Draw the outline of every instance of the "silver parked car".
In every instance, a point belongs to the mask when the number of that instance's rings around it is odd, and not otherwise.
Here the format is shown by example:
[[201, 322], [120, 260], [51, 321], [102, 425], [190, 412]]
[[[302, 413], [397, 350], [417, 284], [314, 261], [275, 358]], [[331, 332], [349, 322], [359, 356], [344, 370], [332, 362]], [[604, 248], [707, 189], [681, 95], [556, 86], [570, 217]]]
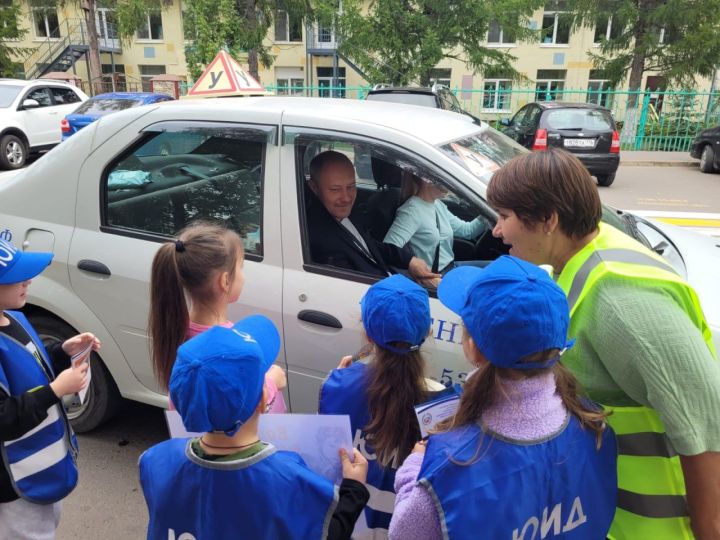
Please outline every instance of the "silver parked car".
[[[311, 260], [305, 216], [308, 163], [316, 153], [330, 148], [344, 153], [355, 163], [371, 163], [359, 177], [354, 213], [379, 237], [392, 220], [398, 200], [400, 170], [406, 169], [445, 185], [450, 192], [444, 201], [457, 216], [467, 219], [480, 215], [492, 224], [497, 216], [485, 201], [486, 183], [498, 167], [525, 149], [486, 124], [476, 124], [468, 117], [436, 109], [350, 100], [265, 97], [256, 98], [180, 101], [122, 111], [94, 122], [15, 177], [0, 184], [0, 234], [29, 250], [55, 252], [55, 262], [34, 282], [26, 311], [45, 340], [60, 340], [80, 330], [93, 331], [103, 342], [102, 354], [93, 358], [92, 384], [86, 402], [68, 404], [77, 431], [90, 430], [112, 414], [120, 396], [164, 407], [168, 398], [159, 392], [151, 367], [146, 326], [149, 304], [148, 286], [151, 261], [159, 245], [197, 218], [220, 220], [243, 235], [246, 251], [246, 284], [239, 302], [230, 307], [231, 319], [258, 312], [269, 316], [281, 331], [283, 345], [278, 361], [288, 372], [288, 403], [294, 412], [316, 411], [319, 384], [343, 355], [356, 352], [363, 343], [359, 301], [374, 277], [317, 263]], [[606, 219], [662, 253], [698, 289], [718, 343], [720, 320], [720, 290], [715, 285], [720, 251], [711, 239], [607, 209]], [[458, 319], [432, 297], [433, 339], [426, 342], [433, 377], [445, 384], [463, 381], [468, 368], [460, 347], [461, 332]], [[454, 248], [458, 259], [492, 259], [506, 252], [506, 247], [488, 232], [474, 242], [458, 239]]]

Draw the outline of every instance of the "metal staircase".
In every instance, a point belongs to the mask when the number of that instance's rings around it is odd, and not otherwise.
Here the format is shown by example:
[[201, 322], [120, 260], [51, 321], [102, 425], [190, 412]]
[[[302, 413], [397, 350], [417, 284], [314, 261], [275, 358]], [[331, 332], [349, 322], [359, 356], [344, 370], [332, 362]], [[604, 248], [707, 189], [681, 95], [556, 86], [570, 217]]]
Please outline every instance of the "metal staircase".
[[[60, 34], [62, 38], [56, 39], [48, 39], [40, 44], [24, 63], [25, 79], [33, 79], [53, 71], [59, 71], [64, 72], [72, 68], [76, 62], [84, 56], [89, 49], [87, 41], [87, 29], [84, 19], [64, 19], [55, 35]], [[116, 40], [98, 38], [100, 52], [122, 52]]]

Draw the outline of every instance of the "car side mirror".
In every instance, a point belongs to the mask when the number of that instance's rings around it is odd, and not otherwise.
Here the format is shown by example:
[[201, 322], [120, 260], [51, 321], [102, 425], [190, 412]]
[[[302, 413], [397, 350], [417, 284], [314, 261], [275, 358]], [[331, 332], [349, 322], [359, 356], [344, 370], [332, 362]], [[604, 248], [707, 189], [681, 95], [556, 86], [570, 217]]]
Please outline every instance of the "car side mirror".
[[501, 121], [499, 122], [501, 125], [509, 127], [511, 124], [512, 123], [510, 119], [508, 118], [504, 118], [499, 120]]
[[38, 101], [34, 99], [25, 99], [22, 105], [23, 109], [31, 109], [40, 107], [40, 105]]

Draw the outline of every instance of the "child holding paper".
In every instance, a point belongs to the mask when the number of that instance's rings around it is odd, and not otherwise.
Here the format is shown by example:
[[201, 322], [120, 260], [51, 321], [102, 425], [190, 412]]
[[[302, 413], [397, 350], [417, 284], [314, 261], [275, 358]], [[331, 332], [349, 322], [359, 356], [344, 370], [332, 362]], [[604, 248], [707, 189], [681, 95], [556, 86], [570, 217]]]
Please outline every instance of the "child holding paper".
[[558, 361], [563, 351], [573, 344], [567, 340], [569, 313], [566, 296], [543, 269], [513, 257], [503, 256], [484, 269], [463, 266], [447, 273], [437, 289], [440, 301], [461, 317], [464, 325], [463, 350], [469, 362], [479, 369], [467, 380], [456, 416], [425, 442], [418, 444], [396, 474], [397, 495], [389, 538], [422, 540], [478, 538], [531, 538], [605, 539], [615, 512], [617, 489], [615, 437], [605, 422], [606, 414], [578, 397], [576, 380]]
[[349, 414], [355, 443], [370, 461], [368, 483], [375, 487], [365, 512], [368, 527], [376, 537], [386, 536], [393, 508], [395, 470], [420, 438], [420, 429], [415, 413], [415, 406], [426, 401], [445, 389], [443, 385], [424, 377], [426, 364], [420, 352], [420, 347], [430, 332], [431, 323], [428, 292], [422, 287], [399, 274], [384, 279], [371, 286], [361, 301], [362, 321], [373, 352], [373, 359], [367, 364], [360, 362], [352, 363], [351, 357], [344, 357], [339, 367], [331, 372], [321, 388], [319, 410], [320, 414]]
[[77, 447], [75, 437], [64, 411], [61, 398], [78, 392], [88, 385], [87, 362], [75, 369], [70, 367], [70, 356], [87, 349], [98, 350], [101, 343], [90, 333], [79, 334], [61, 343], [54, 343], [47, 348], [22, 313], [15, 311], [24, 307], [31, 279], [41, 273], [52, 261], [52, 253], [20, 252], [9, 242], [0, 239], [0, 439], [3, 466], [0, 466], [0, 539], [24, 540], [45, 540], [54, 538], [60, 515], [61, 501], [75, 488], [78, 476], [76, 464]]
[[355, 450], [353, 463], [341, 449], [344, 480], [338, 490], [331, 482], [307, 468], [300, 456], [293, 452], [279, 451], [271, 444], [261, 441], [258, 436], [259, 415], [265, 408], [264, 376], [279, 352], [280, 336], [271, 321], [257, 314], [243, 319], [230, 328], [216, 326], [180, 345], [169, 383], [170, 395], [188, 430], [204, 434], [196, 439], [170, 439], [151, 448], [140, 457], [140, 477], [150, 516], [147, 538], [155, 540], [190, 537], [199, 539], [228, 538], [255, 540], [348, 539], [369, 495], [364, 485], [368, 462]]
[[[244, 253], [242, 238], [233, 231], [216, 224], [205, 222], [195, 222], [179, 232], [176, 240], [162, 244], [152, 262], [150, 287], [151, 305], [149, 321], [149, 334], [152, 339], [152, 356], [155, 373], [162, 388], [166, 389], [178, 347], [186, 340], [216, 325], [231, 327], [232, 323], [227, 319], [228, 305], [238, 301], [245, 281], [243, 269]], [[286, 386], [286, 374], [280, 366], [271, 366], [266, 377], [268, 412], [285, 413], [286, 408], [281, 390]], [[186, 300], [186, 294], [190, 301], [189, 309]]]

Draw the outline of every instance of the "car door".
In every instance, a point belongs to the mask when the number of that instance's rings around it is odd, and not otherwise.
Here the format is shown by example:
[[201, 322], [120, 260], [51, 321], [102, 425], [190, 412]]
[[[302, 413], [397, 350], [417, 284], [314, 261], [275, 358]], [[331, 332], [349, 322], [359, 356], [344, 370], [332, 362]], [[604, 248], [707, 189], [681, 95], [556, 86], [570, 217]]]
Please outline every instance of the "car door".
[[[20, 102], [21, 116], [23, 117], [30, 146], [34, 147], [52, 144], [58, 142], [60, 138], [60, 122], [61, 118], [58, 115], [58, 110], [53, 107], [54, 103], [52, 95], [47, 87], [37, 87], [28, 91]], [[23, 102], [27, 99], [31, 99], [37, 101], [38, 107], [23, 109]]]
[[57, 142], [60, 142], [62, 138], [61, 123], [62, 119], [67, 115], [73, 112], [78, 106], [81, 103], [82, 99], [72, 88], [55, 86], [51, 86], [49, 89], [53, 97], [54, 103], [53, 107], [57, 112], [58, 123], [56, 127], [57, 133]]
[[[278, 207], [278, 151], [276, 141], [276, 126], [260, 113], [246, 114], [248, 123], [233, 120], [233, 111], [217, 109], [215, 121], [172, 120], [151, 112], [114, 135], [91, 154], [82, 167], [78, 190], [77, 223], [71, 246], [68, 265], [72, 286], [78, 295], [103, 321], [122, 351], [134, 377], [150, 390], [158, 389], [151, 366], [146, 326], [149, 310], [149, 283], [151, 262], [161, 242], [172, 240], [180, 229], [197, 219], [218, 221], [240, 233], [244, 240], [246, 255], [244, 270], [247, 282], [238, 302], [229, 307], [229, 316], [233, 321], [251, 313], [262, 313], [273, 319], [280, 329], [282, 269]], [[107, 118], [100, 120], [99, 131], [103, 130]], [[122, 391], [124, 381], [116, 381]]]
[[[332, 149], [345, 153], [352, 162], [355, 150], [359, 148], [376, 156], [380, 154], [391, 157], [397, 163], [416, 163], [417, 158], [400, 148], [381, 141], [382, 135], [375, 139], [327, 130], [297, 127], [285, 127], [281, 150], [281, 214], [283, 233], [283, 321], [291, 405], [294, 412], [313, 412], [317, 411], [319, 390], [323, 380], [343, 356], [355, 353], [366, 343], [360, 315], [360, 300], [369, 286], [378, 278], [344, 269], [316, 263], [311, 259], [305, 215], [307, 192], [308, 163], [318, 151]], [[469, 367], [462, 354], [460, 320], [433, 297], [430, 302], [433, 322], [430, 336], [423, 346], [429, 365], [428, 375], [446, 384], [463, 381]], [[374, 180], [359, 177], [354, 217], [378, 190]], [[287, 113], [283, 120], [293, 124]]]

